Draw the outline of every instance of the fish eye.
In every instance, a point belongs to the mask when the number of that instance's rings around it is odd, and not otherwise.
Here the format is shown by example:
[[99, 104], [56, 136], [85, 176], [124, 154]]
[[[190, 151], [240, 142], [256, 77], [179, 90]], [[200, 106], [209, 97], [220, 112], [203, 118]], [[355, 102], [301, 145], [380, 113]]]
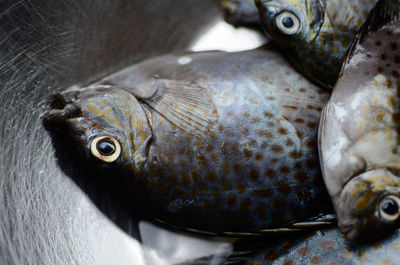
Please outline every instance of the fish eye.
[[93, 156], [98, 159], [102, 161], [107, 163], [111, 163], [117, 160], [121, 153], [121, 147], [118, 141], [114, 138], [110, 136], [96, 136], [92, 141], [90, 145], [90, 151]]
[[400, 215], [400, 199], [392, 195], [389, 195], [382, 199], [379, 205], [379, 211], [382, 218], [386, 221], [395, 221]]
[[296, 34], [299, 30], [301, 25], [299, 18], [293, 13], [289, 11], [284, 11], [280, 13], [275, 17], [275, 22], [276, 26], [281, 32], [282, 33], [286, 35], [292, 35]]

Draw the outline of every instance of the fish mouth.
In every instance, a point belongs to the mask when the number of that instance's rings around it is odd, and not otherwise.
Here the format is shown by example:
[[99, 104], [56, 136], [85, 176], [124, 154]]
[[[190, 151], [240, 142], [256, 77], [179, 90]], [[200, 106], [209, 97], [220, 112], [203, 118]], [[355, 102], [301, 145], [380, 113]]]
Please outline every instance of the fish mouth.
[[[51, 96], [49, 102], [50, 110], [49, 110], [42, 114], [42, 117], [45, 125], [49, 125], [56, 124], [60, 124], [65, 123], [68, 119], [80, 117], [82, 116], [82, 110], [79, 101], [81, 100], [110, 90], [110, 88], [116, 88], [116, 86], [110, 85], [92, 85], [94, 86], [83, 87], [79, 87], [75, 86], [71, 87], [65, 91], [60, 93], [55, 94]], [[124, 88], [118, 87], [120, 89]]]
[[351, 225], [348, 225], [340, 227], [341, 232], [346, 239], [351, 241], [355, 239], [356, 235], [354, 229], [355, 228]]
[[56, 93], [58, 94], [53, 95], [50, 100], [50, 104], [49, 104], [52, 109], [60, 109], [60, 110], [64, 108], [69, 102], [68, 98], [64, 95], [60, 93]]
[[237, 1], [232, 1], [225, 0], [221, 1], [221, 6], [224, 12], [225, 12], [230, 15], [234, 14], [238, 8], [238, 7], [240, 3]]
[[45, 125], [59, 124], [64, 122], [68, 119], [72, 118], [77, 117], [81, 114], [81, 109], [77, 104], [73, 93], [57, 93], [51, 97], [49, 101], [50, 101], [49, 105], [51, 109], [47, 111], [42, 115]]
[[272, 0], [255, 0], [254, 2], [256, 6], [259, 5], [260, 5], [266, 2], [270, 2]]
[[351, 225], [345, 225], [347, 226], [343, 226], [342, 225], [341, 230], [343, 234], [347, 234], [351, 231], [352, 227]]

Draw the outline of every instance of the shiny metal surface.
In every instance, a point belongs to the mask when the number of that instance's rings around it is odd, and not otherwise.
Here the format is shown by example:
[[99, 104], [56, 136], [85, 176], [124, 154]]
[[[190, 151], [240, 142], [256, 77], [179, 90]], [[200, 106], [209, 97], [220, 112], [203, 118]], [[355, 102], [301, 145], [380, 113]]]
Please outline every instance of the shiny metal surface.
[[22, 0], [0, 2], [0, 78], [1, 84], [0, 97], [1, 101], [0, 114], [1, 125], [0, 134], [2, 152], [0, 156], [0, 264], [145, 264], [145, 256], [137, 241], [138, 231], [132, 212], [116, 201], [105, 186], [85, 179], [77, 168], [71, 167], [67, 175], [61, 171], [56, 156], [62, 161], [75, 159], [55, 152], [49, 136], [42, 126], [40, 115], [44, 110], [48, 96], [76, 83], [86, 83], [143, 58], [175, 50], [187, 49], [208, 26], [222, 20], [214, 1], [176, 0], [129, 1], [125, 0], [70, 0], [58, 1]]

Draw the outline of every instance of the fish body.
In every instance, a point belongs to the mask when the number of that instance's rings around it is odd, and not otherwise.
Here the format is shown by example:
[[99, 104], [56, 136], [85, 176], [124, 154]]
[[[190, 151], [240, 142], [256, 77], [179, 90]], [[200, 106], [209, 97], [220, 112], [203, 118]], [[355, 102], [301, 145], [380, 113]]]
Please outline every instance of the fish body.
[[307, 77], [328, 89], [332, 89], [340, 71], [345, 56], [353, 40], [366, 18], [369, 12], [376, 4], [377, 0], [328, 0], [324, 1], [320, 0], [256, 0], [262, 23], [271, 40], [278, 44], [294, 66]]
[[[60, 128], [62, 124], [66, 125], [85, 155], [84, 159], [97, 161], [97, 167], [110, 168], [113, 179], [124, 170], [126, 185], [130, 189], [133, 200], [139, 200], [160, 220], [171, 225], [205, 231], [262, 233], [265, 229], [286, 228], [297, 222], [305, 222], [332, 210], [323, 184], [319, 164], [316, 138], [320, 112], [328, 98], [328, 94], [312, 84], [291, 68], [273, 48], [267, 47], [258, 50], [236, 53], [210, 52], [169, 55], [147, 60], [108, 77], [88, 87], [66, 91], [59, 96], [54, 108], [45, 114], [45, 120]], [[103, 162], [102, 153], [109, 153], [113, 158]]]
[[400, 232], [397, 230], [389, 237], [380, 240], [376, 242], [365, 242], [362, 244], [350, 243], [342, 237], [339, 230], [334, 228], [315, 231], [307, 234], [285, 237], [281, 237], [256, 251], [252, 254], [245, 257], [235, 257], [235, 261], [242, 261], [238, 264], [249, 265], [281, 265], [285, 264], [298, 265], [307, 265], [311, 264], [326, 265], [338, 265], [342, 264], [351, 265], [374, 265], [378, 264], [393, 265], [397, 265], [400, 259]]
[[223, 10], [225, 19], [227, 22], [235, 26], [261, 26], [257, 8], [255, 5], [254, 0], [221, 0], [220, 3], [221, 9]]
[[354, 240], [364, 237], [375, 236], [399, 226], [400, 218], [400, 144], [400, 99], [399, 95], [400, 87], [400, 3], [396, 1], [389, 1], [381, 0], [371, 13], [345, 64], [340, 77], [335, 87], [331, 98], [324, 110], [321, 123], [319, 139], [321, 164], [323, 169], [324, 180], [333, 202], [338, 218], [339, 226], [347, 239]]

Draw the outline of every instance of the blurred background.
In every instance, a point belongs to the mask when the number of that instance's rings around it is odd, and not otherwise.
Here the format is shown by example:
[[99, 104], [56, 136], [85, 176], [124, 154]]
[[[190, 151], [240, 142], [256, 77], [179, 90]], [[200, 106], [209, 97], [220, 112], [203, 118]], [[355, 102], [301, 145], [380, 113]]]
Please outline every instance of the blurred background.
[[[219, 264], [223, 261], [219, 257], [228, 255], [232, 250], [231, 242], [218, 240], [211, 241], [175, 234], [143, 221], [137, 220], [133, 209], [127, 209], [107, 195], [106, 187], [96, 184], [94, 180], [69, 177], [79, 175], [73, 167], [67, 173], [61, 169], [49, 134], [43, 127], [40, 116], [46, 108], [49, 96], [74, 84], [86, 84], [135, 62], [153, 56], [179, 50], [192, 50], [197, 51], [215, 49], [234, 51], [254, 48], [266, 41], [261, 34], [247, 29], [232, 27], [224, 22], [220, 13], [217, 0], [112, 0], [63, 0], [53, 1], [31, 0], [2, 0], [0, 4], [0, 120], [1, 124], [0, 183], [0, 264], [132, 264], [137, 265], [162, 264], [182, 264], [191, 259], [208, 257], [207, 264]], [[73, 160], [73, 155], [63, 157]]]

